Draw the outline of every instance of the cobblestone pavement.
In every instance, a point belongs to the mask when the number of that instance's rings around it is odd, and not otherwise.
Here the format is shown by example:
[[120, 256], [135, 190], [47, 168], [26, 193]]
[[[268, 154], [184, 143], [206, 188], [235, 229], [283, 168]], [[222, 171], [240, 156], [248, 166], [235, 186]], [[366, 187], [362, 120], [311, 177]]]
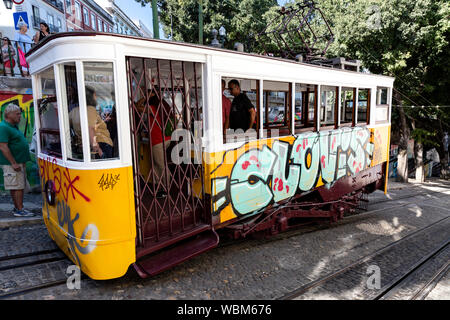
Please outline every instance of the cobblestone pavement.
[[[405, 184], [390, 183], [390, 191], [387, 197], [380, 191], [370, 195], [369, 212], [349, 217], [333, 225], [317, 227], [314, 232], [306, 232], [301, 229], [287, 232], [267, 240], [248, 240], [213, 249], [155, 277], [147, 279], [140, 279], [131, 266], [124, 278], [105, 281], [82, 280], [80, 290], [69, 290], [65, 284], [13, 297], [13, 299], [183, 299], [275, 299], [354, 262], [378, 250], [383, 247], [435, 222], [450, 216], [450, 183], [436, 180], [425, 184]], [[443, 283], [449, 280], [448, 273], [429, 295], [429, 299], [449, 299], [450, 296]], [[43, 230], [36, 229], [36, 240], [45, 243], [50, 240], [39, 234]], [[394, 257], [392, 263], [396, 264], [401, 263], [400, 257]], [[450, 235], [450, 229], [440, 231]], [[12, 241], [7, 243], [12, 247], [17, 245]]]

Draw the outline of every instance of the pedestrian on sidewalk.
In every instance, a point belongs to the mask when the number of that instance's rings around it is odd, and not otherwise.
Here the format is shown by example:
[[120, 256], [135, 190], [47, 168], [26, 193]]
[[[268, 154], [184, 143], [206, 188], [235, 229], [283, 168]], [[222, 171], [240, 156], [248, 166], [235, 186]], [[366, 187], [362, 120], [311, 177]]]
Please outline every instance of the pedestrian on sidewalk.
[[29, 146], [23, 134], [17, 127], [21, 119], [21, 108], [14, 104], [9, 104], [4, 111], [4, 119], [0, 124], [0, 165], [2, 166], [4, 178], [4, 186], [5, 190], [10, 190], [11, 195], [14, 205], [13, 214], [17, 217], [27, 217], [34, 216], [34, 213], [24, 209], [23, 204], [24, 191], [26, 183], [26, 170], [25, 163], [31, 160], [29, 152]]

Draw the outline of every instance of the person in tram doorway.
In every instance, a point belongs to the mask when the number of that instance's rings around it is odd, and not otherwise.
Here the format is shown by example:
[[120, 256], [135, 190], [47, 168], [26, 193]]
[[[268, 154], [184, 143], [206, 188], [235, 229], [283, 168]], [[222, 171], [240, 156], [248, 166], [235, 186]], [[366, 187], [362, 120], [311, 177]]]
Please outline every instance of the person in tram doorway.
[[224, 91], [226, 90], [226, 84], [225, 80], [222, 79], [222, 109], [223, 129], [223, 133], [225, 134], [227, 129], [229, 128], [229, 119], [231, 107], [231, 103], [229, 99], [224, 95]]
[[[152, 125], [150, 132], [150, 136], [154, 169], [156, 180], [154, 183], [157, 187], [162, 178], [161, 184], [165, 186], [168, 191], [167, 181], [170, 181], [171, 175], [165, 162], [165, 158], [167, 158], [166, 152], [170, 144], [171, 137], [167, 134], [168, 132], [164, 126], [160, 115], [163, 111], [163, 107], [167, 112], [167, 107], [170, 111], [170, 108], [164, 100], [161, 101], [158, 96], [159, 91], [157, 87], [153, 87], [148, 96], [149, 117], [149, 121]], [[167, 192], [163, 190], [158, 190], [156, 194], [157, 199], [167, 196]], [[166, 175], [163, 175], [164, 171]]]
[[253, 127], [256, 117], [256, 113], [255, 108], [248, 97], [241, 90], [238, 80], [234, 79], [228, 83], [230, 93], [234, 96], [233, 101], [231, 105], [230, 116], [230, 128], [234, 130], [241, 129], [245, 131]]
[[13, 215], [17, 217], [30, 217], [35, 214], [23, 208], [23, 198], [26, 185], [26, 168], [25, 163], [31, 160], [29, 152], [29, 146], [23, 134], [17, 127], [20, 121], [22, 112], [20, 107], [11, 103], [5, 108], [4, 115], [4, 119], [0, 124], [0, 164], [3, 170], [4, 182], [4, 186], [5, 190], [9, 190], [14, 204]]

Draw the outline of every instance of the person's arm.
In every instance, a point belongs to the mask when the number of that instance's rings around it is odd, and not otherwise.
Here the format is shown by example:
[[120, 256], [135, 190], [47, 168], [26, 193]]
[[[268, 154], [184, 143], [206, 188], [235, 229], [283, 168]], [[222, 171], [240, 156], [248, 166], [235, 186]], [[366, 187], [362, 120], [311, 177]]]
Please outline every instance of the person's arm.
[[38, 44], [39, 40], [39, 32], [36, 32], [35, 36], [33, 38], [34, 43], [37, 44]]
[[253, 124], [255, 120], [256, 116], [256, 112], [254, 107], [253, 107], [249, 109], [250, 116], [249, 129], [253, 128]]
[[3, 142], [0, 142], [0, 150], [3, 154], [6, 159], [11, 163], [11, 165], [15, 171], [21, 171], [21, 167], [15, 160], [9, 148], [7, 143]]

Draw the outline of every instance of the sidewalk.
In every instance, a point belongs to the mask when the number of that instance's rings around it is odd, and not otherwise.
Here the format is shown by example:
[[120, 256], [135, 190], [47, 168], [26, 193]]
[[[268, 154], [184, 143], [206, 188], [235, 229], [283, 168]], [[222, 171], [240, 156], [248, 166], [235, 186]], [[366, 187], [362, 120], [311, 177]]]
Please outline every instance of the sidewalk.
[[43, 223], [42, 214], [42, 197], [41, 193], [28, 193], [24, 195], [24, 208], [29, 210], [36, 214], [34, 217], [25, 218], [19, 217], [15, 217], [12, 212], [14, 206], [9, 192], [0, 191], [0, 229], [3, 228], [18, 226], [30, 224], [39, 224]]

